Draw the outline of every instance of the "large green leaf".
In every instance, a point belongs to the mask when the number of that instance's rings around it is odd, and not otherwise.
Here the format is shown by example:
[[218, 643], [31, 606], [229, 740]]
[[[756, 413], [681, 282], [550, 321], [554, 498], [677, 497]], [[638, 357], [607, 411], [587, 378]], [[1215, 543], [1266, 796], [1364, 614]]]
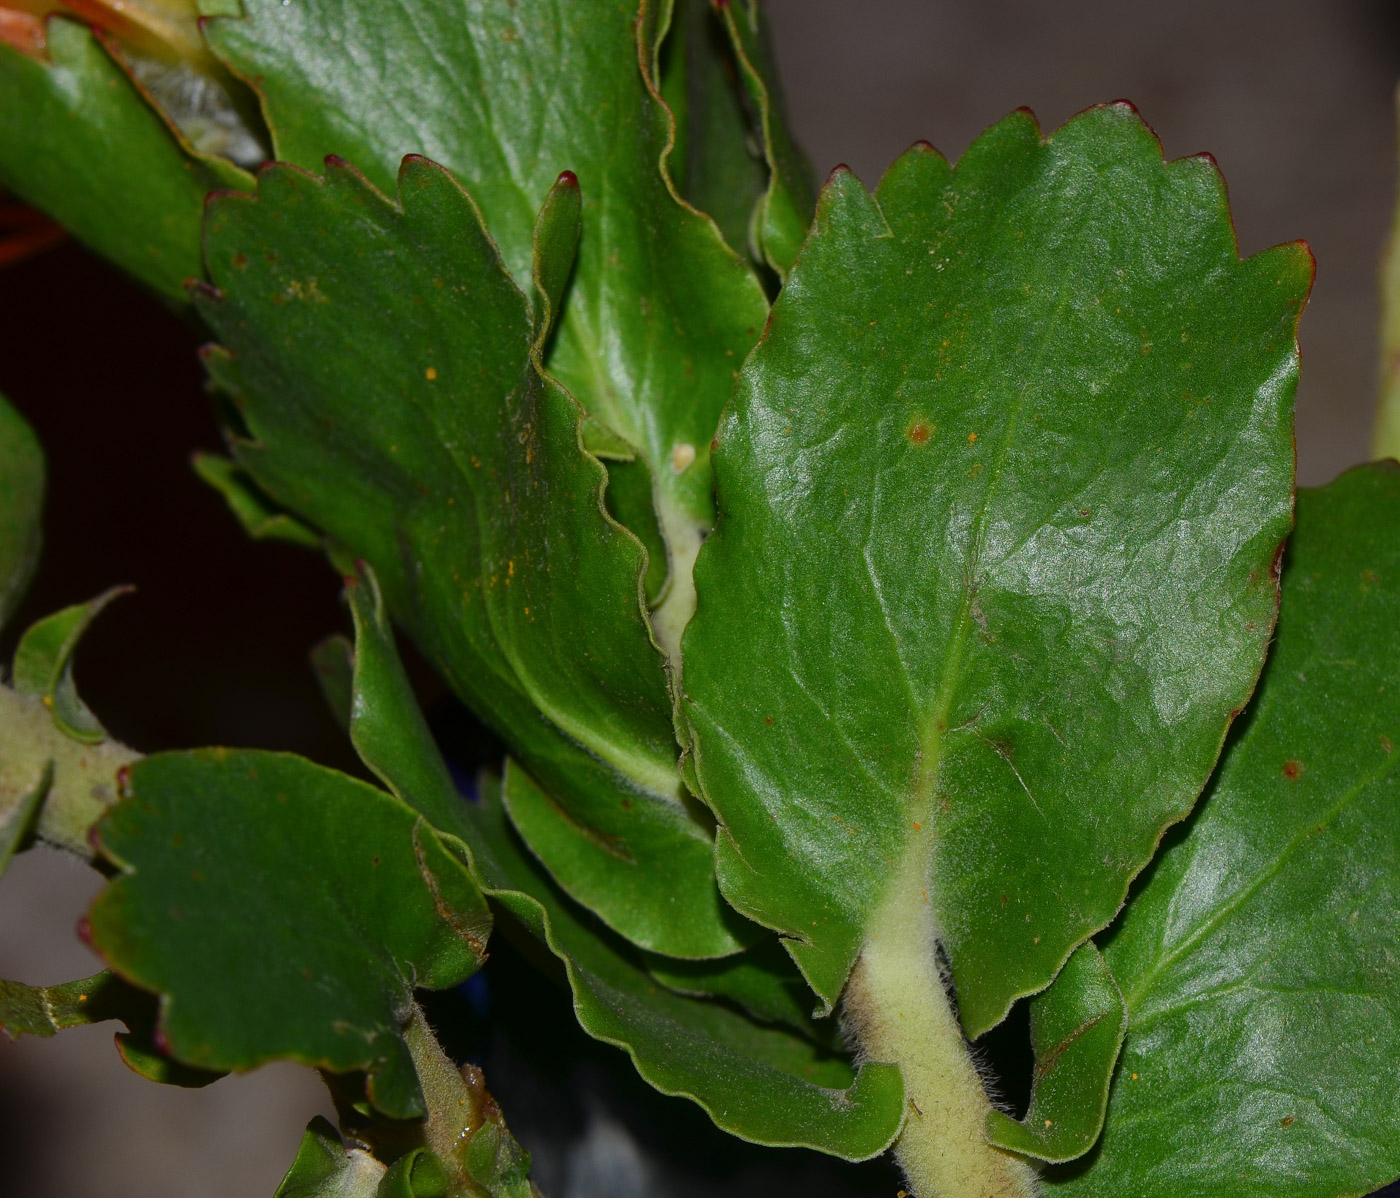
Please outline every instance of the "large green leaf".
[[0, 157], [0, 183], [58, 220], [81, 240], [168, 299], [183, 303], [185, 279], [201, 275], [200, 228], [205, 193], [224, 184], [226, 175], [186, 154], [165, 124], [85, 27], [58, 18], [47, 23], [49, 62], [38, 61], [0, 43]]
[[[714, 881], [710, 831], [683, 803], [663, 660], [651, 637], [640, 595], [643, 549], [602, 507], [605, 468], [581, 446], [579, 406], [537, 364], [577, 230], [577, 187], [565, 178], [542, 214], [536, 249], [539, 319], [508, 276], [471, 200], [445, 170], [419, 157], [405, 160], [396, 207], [346, 164], [329, 164], [325, 179], [282, 165], [262, 172], [257, 197], [224, 196], [211, 203], [207, 232], [208, 265], [219, 290], [198, 303], [225, 348], [208, 356], [213, 374], [238, 399], [250, 438], [235, 445], [238, 460], [277, 501], [374, 566], [388, 603], [460, 694], [497, 728], [550, 792], [553, 800], [516, 813], [527, 836], [569, 891], [642, 946], [682, 956], [718, 956], [739, 948], [738, 917], [724, 907]], [[663, 899], [632, 901], [637, 892]]]
[[353, 160], [383, 191], [391, 189], [402, 155], [419, 152], [450, 168], [474, 196], [515, 280], [528, 284], [535, 213], [561, 169], [576, 172], [585, 199], [584, 232], [568, 304], [551, 350], [550, 368], [598, 420], [646, 461], [672, 561], [672, 580], [658, 624], [672, 648], [692, 605], [690, 563], [713, 516], [708, 447], [737, 368], [762, 327], [767, 308], [759, 282], [707, 218], [678, 201], [663, 168], [673, 132], [670, 116], [654, 91], [654, 50], [670, 21], [670, 0], [598, 0], [585, 4], [530, 0], [504, 5], [479, 0], [427, 3], [417, 0], [245, 0], [242, 20], [215, 20], [207, 30], [215, 52], [260, 92], [279, 158], [317, 169], [327, 153]]
[[[479, 802], [463, 803], [412, 696], [384, 625], [375, 615], [371, 589], [364, 579], [351, 593], [357, 628], [352, 735], [363, 760], [404, 800], [448, 828], [459, 829], [478, 881], [565, 962], [580, 1024], [593, 1036], [628, 1050], [641, 1075], [660, 1091], [692, 1097], [726, 1130], [763, 1143], [802, 1144], [851, 1158], [875, 1155], [886, 1147], [901, 1124], [903, 1091], [897, 1069], [868, 1065], [855, 1075], [843, 1056], [817, 1043], [780, 971], [766, 978], [762, 953], [736, 956], [720, 962], [677, 963], [650, 956], [653, 969], [670, 970], [667, 980], [694, 993], [720, 996], [756, 1010], [760, 1018], [799, 1027], [806, 1035], [758, 1024], [737, 1011], [660, 987], [637, 953], [564, 898], [522, 848], [506, 821], [498, 780], [483, 778]], [[534, 784], [511, 762], [507, 774], [516, 789]]]
[[1093, 1198], [1161, 1193], [1186, 1198], [1323, 1198], [1367, 1193], [1400, 1175], [1400, 958], [1395, 914], [1400, 907], [1400, 827], [1395, 745], [1400, 742], [1400, 469], [1388, 464], [1354, 469], [1326, 488], [1299, 494], [1298, 525], [1290, 546], [1276, 646], [1255, 699], [1197, 815], [1154, 864], [1104, 951], [1128, 1003], [1130, 1023], [1100, 1150], [1056, 1186], [1056, 1192]]
[[491, 920], [484, 901], [461, 864], [419, 815], [382, 791], [289, 754], [215, 749], [156, 755], [131, 766], [127, 796], [100, 824], [101, 847], [122, 872], [98, 897], [89, 916], [93, 941], [120, 975], [163, 996], [161, 1028], [177, 1059], [204, 1068], [244, 1071], [273, 1058], [291, 1058], [335, 1071], [367, 1070], [370, 1100], [395, 1119], [421, 1116], [426, 1108], [404, 1033], [415, 987], [446, 988], [472, 975], [482, 958]]
[[26, 589], [38, 557], [41, 535], [40, 519], [45, 490], [45, 466], [42, 450], [30, 426], [4, 398], [0, 395], [0, 630], [5, 625]]
[[879, 910], [917, 911], [926, 890], [970, 1035], [997, 1024], [1014, 998], [1045, 987], [1078, 942], [1110, 921], [1164, 828], [1189, 811], [1262, 664], [1276, 612], [1275, 554], [1290, 524], [1296, 321], [1310, 285], [1311, 257], [1295, 244], [1239, 261], [1220, 175], [1202, 157], [1164, 164], [1157, 140], [1127, 104], [1082, 113], [1045, 141], [1029, 113], [1015, 113], [982, 136], [955, 169], [922, 143], [897, 161], [872, 197], [848, 171], [835, 172], [823, 192], [813, 233], [744, 372], [715, 457], [721, 518], [698, 563], [699, 609], [685, 640], [685, 679], [698, 778], [722, 825], [716, 856], [722, 891], [744, 913], [781, 931], [816, 992], [834, 1002]]

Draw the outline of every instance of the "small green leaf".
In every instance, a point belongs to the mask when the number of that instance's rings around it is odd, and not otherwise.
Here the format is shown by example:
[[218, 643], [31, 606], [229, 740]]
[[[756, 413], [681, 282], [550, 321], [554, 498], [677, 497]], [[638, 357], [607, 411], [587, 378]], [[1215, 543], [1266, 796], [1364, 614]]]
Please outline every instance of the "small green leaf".
[[791, 135], [764, 10], [759, 0], [736, 0], [716, 5], [733, 45], [743, 82], [759, 118], [763, 148], [769, 174], [768, 187], [752, 217], [753, 240], [766, 263], [783, 279], [790, 271], [810, 227], [817, 199], [812, 166]]
[[0, 395], [0, 630], [4, 627], [23, 595], [37, 562], [41, 539], [40, 521], [45, 489], [45, 465], [42, 450], [32, 429], [14, 408]]
[[441, 1160], [429, 1148], [418, 1148], [400, 1158], [382, 1177], [375, 1198], [445, 1198], [449, 1192], [449, 1179]]
[[335, 1128], [323, 1117], [317, 1116], [309, 1123], [293, 1164], [276, 1191], [274, 1198], [377, 1198], [378, 1186], [386, 1171], [385, 1166], [369, 1153], [357, 1148], [346, 1148]]
[[1164, 163], [1157, 139], [1127, 104], [1090, 109], [1044, 140], [1029, 113], [1015, 113], [982, 136], [955, 168], [922, 144], [892, 165], [874, 197], [846, 170], [824, 188], [814, 230], [775, 307], [768, 335], [746, 364], [715, 455], [721, 520], [698, 561], [699, 610], [685, 638], [685, 679], [698, 782], [720, 820], [716, 865], [724, 895], [745, 914], [781, 932], [816, 993], [834, 1004], [880, 910], [916, 910], [926, 892], [970, 1036], [999, 1023], [1014, 999], [1047, 986], [1077, 944], [1111, 920], [1165, 827], [1189, 811], [1264, 660], [1277, 603], [1272, 563], [1291, 520], [1296, 322], [1311, 281], [1311, 258], [1295, 244], [1239, 260], [1219, 173], [1203, 158]]
[[16, 691], [39, 699], [50, 712], [56, 727], [75, 740], [94, 745], [108, 738], [106, 731], [78, 695], [73, 678], [73, 659], [80, 641], [92, 622], [113, 600], [135, 589], [127, 586], [112, 588], [88, 602], [71, 606], [38, 621], [25, 631], [16, 648], [12, 666], [12, 680]]
[[112, 588], [90, 601], [68, 607], [38, 621], [25, 631], [16, 648], [12, 666], [12, 679], [16, 691], [39, 699], [49, 709], [56, 727], [73, 739], [88, 744], [95, 744], [107, 739], [107, 732], [78, 695], [73, 678], [73, 658], [81, 638], [97, 615], [115, 599], [135, 589], [128, 586]]
[[54, 986], [35, 987], [0, 979], [0, 1029], [14, 1041], [24, 1034], [47, 1038], [64, 1029], [115, 1020], [125, 1023], [128, 1031], [116, 1035], [116, 1046], [125, 1063], [148, 1080], [186, 1087], [200, 1087], [218, 1079], [223, 1074], [189, 1067], [169, 1059], [153, 1045], [158, 1005], [154, 997], [127, 984], [106, 970], [87, 978]]
[[536, 322], [544, 329], [553, 328], [562, 309], [565, 289], [574, 268], [581, 229], [581, 197], [577, 177], [570, 171], [564, 171], [558, 178], [546, 197], [537, 217], [533, 239], [533, 282], [537, 309]]
[[9, 115], [0, 124], [0, 183], [52, 216], [88, 245], [171, 301], [185, 301], [185, 279], [201, 275], [200, 231], [205, 193], [224, 184], [219, 173], [185, 154], [165, 124], [84, 25], [53, 17], [47, 23], [49, 63], [36, 60], [0, 43], [0, 111]]
[[1400, 829], [1396, 747], [1400, 742], [1400, 534], [1400, 469], [1391, 463], [1354, 469], [1326, 488], [1299, 492], [1297, 528], [1288, 552], [1276, 646], [1257, 692], [1196, 815], [1162, 852], [1107, 941], [1105, 955], [1127, 998], [1129, 1031], [1111, 1093], [1103, 1140], [1096, 1154], [1052, 1177], [1054, 1193], [1096, 1198], [1157, 1193], [1207, 1198], [1322, 1198], [1369, 1193], [1400, 1176], [1400, 1094], [1395, 1063], [1400, 1057], [1400, 957], [1396, 953], [1396, 912], [1400, 907]]
[[[266, 492], [374, 567], [386, 604], [465, 700], [497, 729], [545, 786], [552, 802], [520, 813], [523, 833], [566, 889], [643, 947], [680, 956], [717, 956], [737, 950], [752, 933], [722, 902], [714, 880], [709, 817], [688, 809], [675, 762], [678, 754], [663, 658], [650, 635], [640, 589], [643, 549], [602, 507], [606, 468], [581, 447], [578, 405], [538, 365], [538, 351], [547, 331], [508, 276], [471, 200], [443, 168], [413, 156], [404, 161], [397, 207], [346, 164], [330, 162], [324, 180], [292, 167], [275, 166], [261, 173], [258, 197], [224, 196], [211, 202], [207, 232], [209, 270], [220, 292], [200, 295], [198, 306], [227, 348], [208, 357], [213, 375], [237, 397], [252, 439], [235, 444], [238, 459]], [[560, 186], [538, 226], [542, 293], [558, 287], [575, 230], [573, 187]]]
[[248, 473], [231, 460], [216, 454], [196, 453], [192, 460], [194, 469], [199, 478], [220, 494], [247, 534], [255, 540], [276, 540], [314, 549], [321, 548], [321, 539], [314, 531], [274, 504], [258, 490]]
[[459, 862], [417, 814], [379, 790], [291, 755], [214, 749], [152, 756], [131, 767], [128, 795], [99, 826], [103, 851], [123, 872], [98, 897], [89, 916], [95, 943], [120, 975], [163, 996], [162, 1029], [177, 1059], [203, 1068], [245, 1070], [274, 1058], [292, 1058], [337, 1072], [367, 1070], [373, 1105], [394, 1119], [419, 1117], [426, 1109], [401, 1027], [411, 1011], [413, 989], [451, 987], [472, 974], [481, 960], [491, 921], [481, 896]]
[[1121, 992], [1095, 944], [1087, 941], [1077, 949], [1050, 986], [1031, 1001], [1031, 1038], [1036, 1060], [1030, 1102], [1026, 1117], [1019, 1122], [994, 1109], [987, 1117], [987, 1137], [993, 1145], [1046, 1161], [1070, 1161], [1091, 1149], [1102, 1129], [1110, 1082], [1127, 1026], [1127, 1014]]
[[[3, 875], [15, 853], [23, 846], [35, 828], [42, 805], [52, 786], [53, 763], [47, 762], [38, 779], [30, 789], [13, 794], [4, 793], [5, 788], [0, 788], [0, 875]], [[5, 729], [7, 735], [14, 736], [14, 729]]]

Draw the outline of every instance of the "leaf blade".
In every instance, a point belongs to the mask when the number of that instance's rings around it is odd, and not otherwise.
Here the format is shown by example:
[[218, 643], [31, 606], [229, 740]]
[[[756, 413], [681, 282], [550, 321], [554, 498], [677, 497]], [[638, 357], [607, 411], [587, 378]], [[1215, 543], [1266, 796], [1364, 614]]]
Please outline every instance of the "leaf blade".
[[[1369, 1192], [1400, 1175], [1400, 1154], [1390, 1133], [1400, 1107], [1392, 1064], [1400, 1050], [1397, 966], [1389, 950], [1400, 881], [1400, 837], [1396, 836], [1394, 750], [1400, 719], [1393, 683], [1397, 666], [1395, 619], [1400, 608], [1399, 473], [1392, 462], [1353, 469], [1328, 487], [1300, 492], [1297, 529], [1290, 544], [1277, 644], [1252, 706], [1198, 812], [1162, 854], [1105, 944], [1105, 956], [1123, 987], [1131, 1019], [1100, 1150], [1076, 1169], [1051, 1175], [1056, 1193], [1129, 1193], [1143, 1183], [1189, 1195], [1311, 1196]], [[1188, 1128], [1211, 1127], [1209, 1137], [1188, 1137]]]
[[[748, 362], [716, 456], [722, 521], [699, 559], [700, 609], [685, 638], [687, 707], [701, 788], [721, 820], [716, 863], [725, 896], [750, 917], [780, 930], [817, 993], [834, 1003], [897, 860], [926, 853], [924, 873], [954, 974], [965, 1028], [974, 1035], [999, 1022], [1013, 999], [1046, 986], [1075, 945], [1111, 918], [1164, 826], [1189, 810], [1262, 663], [1277, 597], [1270, 564], [1290, 522], [1295, 321], [1311, 279], [1310, 259], [1294, 246], [1238, 261], [1218, 175], [1200, 159], [1164, 164], [1155, 138], [1126, 105], [1090, 110], [1044, 141], [1029, 114], [1015, 114], [980, 138], [955, 171], [923, 145], [896, 162], [873, 197], [846, 171], [827, 182], [814, 231], [777, 304], [767, 338]], [[1135, 796], [1102, 827], [1096, 796]], [[1152, 724], [1171, 729], [1173, 755], [1152, 754]]]
[[290, 755], [253, 751], [197, 750], [149, 756], [131, 767], [128, 795], [99, 827], [103, 850], [123, 872], [98, 896], [89, 916], [94, 942], [120, 975], [163, 996], [162, 1029], [178, 1059], [204, 1068], [241, 1070], [284, 1056], [336, 1071], [367, 1070], [371, 1102], [394, 1118], [421, 1116], [424, 1102], [400, 1025], [415, 986], [441, 989], [470, 977], [482, 959], [491, 921], [483, 899], [461, 866], [416, 813], [372, 787]]

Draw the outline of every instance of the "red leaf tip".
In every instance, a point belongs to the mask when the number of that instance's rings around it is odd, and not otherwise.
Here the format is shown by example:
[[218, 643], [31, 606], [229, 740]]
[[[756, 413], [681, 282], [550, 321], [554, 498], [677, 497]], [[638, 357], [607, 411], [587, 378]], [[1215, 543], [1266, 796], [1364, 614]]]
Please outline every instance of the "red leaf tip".
[[79, 938], [86, 944], [91, 945], [93, 941], [92, 929], [90, 921], [85, 915], [79, 919], [76, 926], [76, 931]]
[[578, 188], [579, 182], [576, 174], [571, 170], [566, 170], [560, 172], [556, 182], [556, 186]]

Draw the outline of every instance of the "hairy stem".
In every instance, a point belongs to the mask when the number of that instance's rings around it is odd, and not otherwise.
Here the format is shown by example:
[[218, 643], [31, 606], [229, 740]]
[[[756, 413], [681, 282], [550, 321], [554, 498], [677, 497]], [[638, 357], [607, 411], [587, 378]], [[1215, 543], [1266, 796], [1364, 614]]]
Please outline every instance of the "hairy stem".
[[894, 1147], [916, 1198], [1031, 1198], [1039, 1192], [1034, 1169], [1023, 1159], [993, 1147], [985, 1140], [984, 1123], [990, 1105], [945, 988], [936, 959], [937, 930], [927, 894], [927, 852], [909, 853], [876, 915], [869, 938], [849, 982], [844, 1006], [867, 1059], [898, 1064], [904, 1074], [908, 1104], [905, 1126]]

